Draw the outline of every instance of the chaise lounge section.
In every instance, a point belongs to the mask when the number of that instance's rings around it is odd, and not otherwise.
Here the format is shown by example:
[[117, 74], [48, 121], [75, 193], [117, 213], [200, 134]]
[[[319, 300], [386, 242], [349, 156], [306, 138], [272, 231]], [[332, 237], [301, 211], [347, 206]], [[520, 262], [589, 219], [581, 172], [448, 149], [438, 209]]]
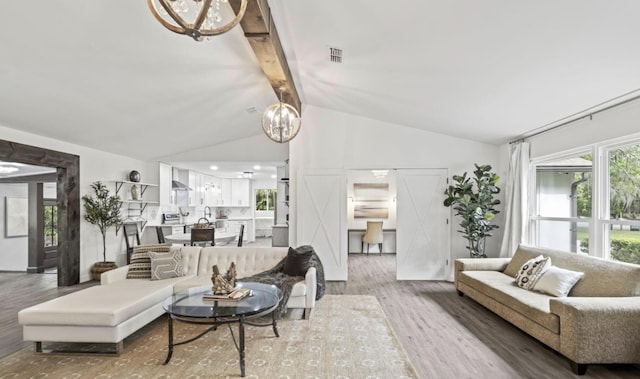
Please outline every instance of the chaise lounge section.
[[[222, 270], [226, 270], [231, 262], [236, 262], [239, 278], [252, 275], [269, 269], [287, 256], [289, 248], [213, 247], [171, 247], [167, 245], [144, 245], [135, 247], [134, 253], [180, 251], [183, 270], [183, 276], [161, 280], [139, 279], [128, 279], [129, 265], [102, 274], [101, 285], [92, 287], [45, 302], [22, 310], [18, 313], [19, 322], [23, 327], [23, 340], [34, 341], [38, 352], [42, 352], [42, 342], [79, 342], [115, 344], [115, 353], [119, 354], [122, 350], [125, 338], [155, 319], [165, 313], [161, 305], [164, 299], [180, 290], [196, 286], [211, 284], [212, 265], [218, 265]], [[317, 280], [315, 267], [309, 267], [303, 280], [295, 284], [286, 308], [303, 308], [306, 319], [315, 305]]]
[[[640, 363], [640, 266], [595, 258], [585, 255], [525, 246], [520, 246], [512, 258], [458, 259], [455, 263], [455, 286], [461, 296], [466, 295], [569, 359], [574, 373], [582, 375], [590, 364]], [[546, 294], [521, 288], [516, 285], [514, 278], [524, 263], [540, 255], [551, 258], [551, 265], [585, 274], [573, 287], [567, 297], [556, 297]]]

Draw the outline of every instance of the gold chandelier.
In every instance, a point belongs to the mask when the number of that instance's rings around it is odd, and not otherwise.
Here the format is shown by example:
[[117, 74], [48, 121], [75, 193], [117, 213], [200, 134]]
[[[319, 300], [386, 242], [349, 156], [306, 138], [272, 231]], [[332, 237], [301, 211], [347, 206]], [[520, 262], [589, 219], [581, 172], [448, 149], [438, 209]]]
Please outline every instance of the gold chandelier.
[[298, 111], [292, 106], [282, 102], [282, 90], [280, 93], [280, 101], [267, 107], [262, 116], [262, 128], [265, 134], [272, 140], [279, 143], [286, 143], [293, 139], [299, 132], [301, 125], [301, 120]]
[[240, 22], [246, 10], [247, 4], [247, 0], [241, 0], [240, 11], [236, 14], [228, 3], [228, 0], [147, 0], [149, 8], [157, 20], [168, 29], [176, 33], [191, 36], [195, 41], [200, 41], [204, 38], [224, 33], [231, 29]]

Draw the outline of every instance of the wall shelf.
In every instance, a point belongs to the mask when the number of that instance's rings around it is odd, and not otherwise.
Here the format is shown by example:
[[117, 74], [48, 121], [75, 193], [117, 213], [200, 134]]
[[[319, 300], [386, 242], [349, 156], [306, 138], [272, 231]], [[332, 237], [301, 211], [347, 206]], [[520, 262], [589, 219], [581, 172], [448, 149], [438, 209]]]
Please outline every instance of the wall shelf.
[[[142, 216], [148, 204], [160, 204], [157, 202], [144, 200], [145, 193], [149, 187], [158, 187], [157, 184], [127, 181], [115, 181], [115, 194], [119, 195], [121, 190], [123, 190], [123, 186], [130, 190], [134, 185], [139, 186], [138, 200], [121, 200], [121, 204], [126, 206], [126, 214], [122, 222], [132, 222], [141, 223], [140, 229], [143, 229], [147, 222], [146, 218]], [[116, 225], [116, 236], [121, 226], [121, 225]]]

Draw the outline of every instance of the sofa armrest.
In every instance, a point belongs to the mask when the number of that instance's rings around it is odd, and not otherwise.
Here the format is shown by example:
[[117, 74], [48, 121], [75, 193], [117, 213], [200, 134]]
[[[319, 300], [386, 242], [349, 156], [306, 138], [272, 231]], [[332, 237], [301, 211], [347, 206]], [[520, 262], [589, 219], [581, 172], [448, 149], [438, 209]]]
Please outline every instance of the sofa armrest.
[[101, 285], [104, 285], [116, 282], [116, 281], [125, 280], [127, 275], [129, 266], [119, 267], [115, 269], [102, 273], [101, 278]]
[[315, 300], [317, 291], [317, 282], [316, 267], [310, 267], [307, 271], [305, 276], [306, 294], [305, 304], [305, 308], [313, 308], [315, 304]]
[[504, 271], [504, 270], [512, 258], [460, 258], [455, 260], [454, 267], [455, 268], [454, 275], [454, 282], [457, 289], [460, 272], [465, 271]]
[[559, 315], [560, 323], [560, 352], [574, 362], [582, 364], [601, 363], [640, 362], [640, 306], [640, 297], [567, 297], [550, 299], [550, 312]]

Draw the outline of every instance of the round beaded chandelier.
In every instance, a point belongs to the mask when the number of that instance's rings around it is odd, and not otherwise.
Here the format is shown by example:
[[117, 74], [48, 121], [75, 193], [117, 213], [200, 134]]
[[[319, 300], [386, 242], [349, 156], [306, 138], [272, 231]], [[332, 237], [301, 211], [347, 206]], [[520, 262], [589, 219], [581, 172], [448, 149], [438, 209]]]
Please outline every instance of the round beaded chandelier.
[[191, 36], [195, 41], [200, 41], [204, 38], [209, 37], [227, 32], [240, 22], [246, 10], [247, 4], [247, 0], [241, 0], [240, 8], [237, 14], [234, 11], [227, 0], [147, 0], [148, 5], [155, 18], [164, 26], [168, 29], [176, 33]]

